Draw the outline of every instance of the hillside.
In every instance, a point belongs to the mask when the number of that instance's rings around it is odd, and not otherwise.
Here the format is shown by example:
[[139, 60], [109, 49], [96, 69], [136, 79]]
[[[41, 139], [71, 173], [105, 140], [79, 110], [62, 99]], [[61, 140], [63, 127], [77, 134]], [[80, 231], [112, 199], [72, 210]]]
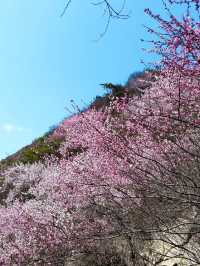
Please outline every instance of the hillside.
[[[24, 147], [15, 153], [0, 161], [0, 167], [1, 171], [5, 170], [6, 168], [15, 164], [22, 163], [32, 163], [44, 160], [45, 156], [54, 155], [59, 157], [59, 153], [58, 150], [62, 142], [62, 138], [60, 136], [56, 138], [51, 138], [52, 135], [56, 135], [55, 133], [58, 129], [60, 125], [68, 121], [71, 117], [63, 120], [58, 126], [58, 127], [46, 133], [42, 136], [33, 141], [32, 143]], [[92, 103], [90, 103], [88, 108], [81, 112], [87, 111], [89, 109], [93, 108], [97, 110], [102, 109], [109, 105], [110, 99], [112, 97], [120, 97], [124, 96], [125, 91], [131, 97], [142, 94], [144, 90], [149, 88], [156, 79], [159, 74], [157, 71], [146, 71], [142, 72], [136, 72], [131, 75], [129, 79], [125, 85], [115, 85], [111, 83], [107, 83], [101, 84], [107, 91], [103, 96], [97, 96]]]

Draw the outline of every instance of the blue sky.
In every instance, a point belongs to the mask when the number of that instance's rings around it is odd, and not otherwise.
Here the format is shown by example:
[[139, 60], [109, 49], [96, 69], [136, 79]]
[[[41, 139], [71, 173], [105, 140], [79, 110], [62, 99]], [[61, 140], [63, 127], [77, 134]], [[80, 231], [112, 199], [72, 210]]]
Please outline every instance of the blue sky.
[[[151, 20], [142, 12], [147, 6], [159, 12], [161, 8], [161, 1], [151, 0], [147, 1], [143, 0], [138, 1], [127, 0], [127, 11], [131, 10], [131, 16], [128, 20], [112, 22], [106, 35], [98, 42], [94, 41], [104, 29], [106, 21], [102, 15], [103, 11], [99, 8], [92, 5], [90, 0], [73, 0], [71, 5], [64, 17], [60, 19], [60, 15], [65, 4], [64, 0], [59, 1], [47, 0], [3, 0], [0, 6], [0, 159], [16, 151], [23, 146], [28, 144], [48, 130], [50, 126], [56, 124], [68, 115], [64, 107], [69, 106], [72, 98], [80, 107], [85, 103], [89, 103], [95, 96], [103, 93], [100, 83], [107, 82], [124, 83], [132, 72], [143, 69], [144, 65], [140, 64], [140, 60], [149, 61], [155, 59], [141, 51], [142, 46], [140, 39], [147, 36], [142, 24], [151, 25]], [[112, 0], [117, 6], [121, 0]]]

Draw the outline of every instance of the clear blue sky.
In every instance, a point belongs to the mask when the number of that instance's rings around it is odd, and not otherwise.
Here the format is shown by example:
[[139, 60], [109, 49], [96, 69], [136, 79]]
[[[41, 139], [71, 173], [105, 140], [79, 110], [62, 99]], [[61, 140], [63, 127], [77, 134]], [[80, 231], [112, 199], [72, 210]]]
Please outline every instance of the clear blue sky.
[[[139, 63], [142, 58], [148, 61], [149, 57], [141, 50], [142, 46], [140, 39], [147, 36], [142, 24], [150, 25], [151, 21], [143, 12], [144, 8], [148, 6], [154, 10], [160, 11], [161, 1], [149, 0], [136, 1], [132, 0], [127, 0], [127, 9], [132, 11], [131, 18], [125, 21], [116, 21], [112, 22], [106, 35], [98, 42], [94, 41], [103, 30], [106, 22], [102, 16], [102, 10], [91, 5], [89, 0], [74, 0], [68, 11], [62, 19], [59, 17], [66, 1], [40, 0], [2, 0], [0, 6], [0, 158], [7, 156], [46, 132], [50, 126], [56, 124], [67, 115], [65, 107], [70, 105], [70, 99], [74, 99], [80, 106], [82, 102], [89, 103], [95, 96], [104, 93], [99, 84], [103, 82], [124, 83], [132, 72], [143, 69], [143, 65]], [[114, 5], [121, 0], [113, 0]]]

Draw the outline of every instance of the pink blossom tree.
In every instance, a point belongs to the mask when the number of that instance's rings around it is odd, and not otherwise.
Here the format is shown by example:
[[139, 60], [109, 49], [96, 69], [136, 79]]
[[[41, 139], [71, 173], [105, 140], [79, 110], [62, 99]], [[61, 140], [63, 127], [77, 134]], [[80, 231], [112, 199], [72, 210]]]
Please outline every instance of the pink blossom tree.
[[[131, 97], [127, 96], [115, 98], [105, 110], [92, 109], [64, 121], [55, 134], [62, 135], [65, 139], [61, 148], [62, 159], [47, 158], [44, 164], [26, 165], [19, 165], [7, 170], [4, 174], [5, 182], [5, 189], [9, 188], [7, 199], [0, 208], [0, 265], [53, 265], [64, 264], [69, 257], [82, 253], [98, 252], [106, 242], [114, 246], [114, 240], [118, 239], [118, 246], [125, 242], [127, 250], [125, 261], [126, 265], [155, 265], [174, 258], [184, 258], [189, 265], [200, 265], [199, 244], [199, 195], [200, 113], [199, 46], [200, 36], [198, 16], [188, 17], [193, 10], [198, 15], [199, 9], [199, 1], [170, 1], [165, 7], [170, 16], [169, 21], [163, 19], [146, 9], [148, 14], [159, 22], [162, 32], [150, 31], [161, 38], [154, 42], [156, 51], [161, 55], [161, 71], [158, 79], [143, 95]], [[186, 5], [186, 15], [179, 21], [171, 12], [168, 5]], [[166, 243], [170, 248], [170, 252], [162, 252], [156, 248], [156, 243]], [[79, 151], [71, 154], [72, 149]]]

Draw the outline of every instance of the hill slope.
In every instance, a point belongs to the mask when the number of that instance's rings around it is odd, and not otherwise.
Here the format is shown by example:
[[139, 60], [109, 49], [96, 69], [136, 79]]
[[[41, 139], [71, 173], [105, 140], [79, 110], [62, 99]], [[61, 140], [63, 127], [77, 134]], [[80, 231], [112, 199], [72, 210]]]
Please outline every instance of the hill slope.
[[[72, 118], [70, 117], [63, 120], [58, 126], [58, 127], [40, 137], [35, 140], [30, 144], [24, 147], [15, 153], [0, 161], [0, 170], [2, 171], [11, 166], [15, 164], [22, 163], [33, 163], [39, 161], [43, 161], [46, 156], [55, 155], [59, 157], [59, 153], [58, 150], [62, 142], [62, 138], [58, 137], [56, 137], [56, 133], [61, 125], [68, 122]], [[111, 83], [107, 83], [101, 84], [108, 92], [102, 96], [97, 96], [91, 104], [83, 112], [89, 109], [94, 108], [97, 110], [104, 108], [109, 105], [110, 99], [112, 97], [123, 97], [124, 93], [128, 93], [129, 97], [136, 95], [140, 95], [146, 89], [148, 89], [157, 78], [159, 74], [157, 71], [146, 71], [142, 72], [135, 72], [131, 74], [129, 79], [124, 86], [120, 85], [115, 85]], [[54, 134], [54, 138], [50, 137]]]

